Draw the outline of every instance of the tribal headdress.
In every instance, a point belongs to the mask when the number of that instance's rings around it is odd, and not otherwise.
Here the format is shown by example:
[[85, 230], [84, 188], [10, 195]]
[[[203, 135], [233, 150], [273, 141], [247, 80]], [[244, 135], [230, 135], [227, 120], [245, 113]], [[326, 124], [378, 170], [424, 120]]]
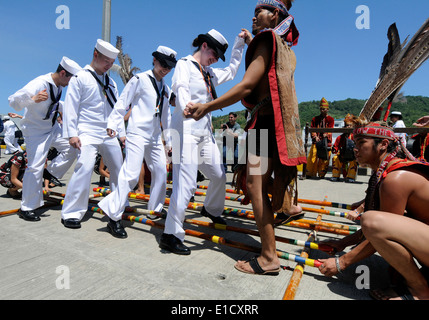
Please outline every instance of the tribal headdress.
[[319, 107], [319, 108], [328, 109], [329, 111], [329, 104], [327, 100], [323, 97], [320, 102]]
[[354, 116], [351, 114], [347, 114], [345, 117], [344, 122], [345, 126], [353, 126], [354, 124], [355, 116]]
[[375, 138], [378, 138], [392, 140], [397, 140], [397, 137], [396, 137], [392, 128], [379, 124], [379, 123], [372, 122], [365, 125], [356, 127], [353, 132], [354, 137], [356, 138], [360, 136]]
[[[394, 133], [392, 128], [373, 122], [366, 124], [361, 123], [356, 126], [353, 133], [355, 139], [359, 137], [364, 137], [384, 139], [396, 142], [397, 146], [394, 150], [386, 154], [381, 161], [379, 166], [376, 171], [373, 172], [368, 182], [368, 188], [366, 192], [365, 203], [365, 211], [372, 210], [379, 210], [380, 206], [379, 191], [379, 183], [383, 177], [385, 177], [388, 165], [397, 155], [400, 150], [404, 153], [409, 160], [413, 161], [417, 161], [400, 141], [398, 137]], [[361, 117], [356, 119], [362, 119]]]
[[378, 123], [372, 122], [365, 125], [356, 127], [353, 132], [354, 139], [361, 137], [377, 138], [382, 139], [386, 139], [397, 143], [397, 147], [391, 152], [385, 155], [380, 164], [380, 165], [375, 174], [376, 176], [376, 183], [379, 182], [386, 168], [388, 163], [397, 155], [400, 150], [404, 153], [409, 160], [416, 161], [415, 157], [410, 153], [395, 134], [392, 128], [380, 124]]
[[299, 36], [299, 33], [295, 25], [294, 18], [293, 16], [289, 14], [288, 9], [290, 9], [292, 5], [292, 0], [287, 0], [285, 5], [282, 1], [274, 0], [258, 0], [256, 8], [264, 8], [272, 10], [273, 9], [278, 9], [286, 18], [277, 25], [273, 30], [276, 33], [280, 36], [291, 46], [297, 45]]

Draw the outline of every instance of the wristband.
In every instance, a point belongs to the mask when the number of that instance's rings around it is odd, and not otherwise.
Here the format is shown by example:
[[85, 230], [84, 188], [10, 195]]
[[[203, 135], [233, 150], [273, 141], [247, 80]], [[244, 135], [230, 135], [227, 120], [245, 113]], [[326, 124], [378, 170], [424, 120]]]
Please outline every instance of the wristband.
[[340, 269], [339, 258], [338, 256], [336, 257], [335, 258], [335, 262], [338, 273], [342, 274], [340, 273], [342, 273], [341, 267]]

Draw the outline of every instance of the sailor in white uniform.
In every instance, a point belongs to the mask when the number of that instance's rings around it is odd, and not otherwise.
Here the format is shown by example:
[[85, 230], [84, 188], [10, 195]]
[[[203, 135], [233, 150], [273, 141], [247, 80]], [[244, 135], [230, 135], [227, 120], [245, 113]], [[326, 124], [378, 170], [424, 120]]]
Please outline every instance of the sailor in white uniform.
[[[403, 120], [402, 119], [402, 113], [399, 111], [392, 111], [390, 115], [390, 119], [393, 124], [392, 123], [392, 128], [406, 128], [406, 126]], [[406, 136], [407, 138], [407, 134], [405, 133], [395, 133], [395, 134], [399, 139], [403, 145], [405, 148], [407, 144]]]
[[56, 124], [58, 114], [59, 102], [63, 88], [67, 86], [72, 78], [81, 68], [77, 63], [64, 56], [55, 73], [50, 73], [38, 77], [30, 82], [24, 87], [9, 97], [9, 105], [18, 111], [25, 109], [21, 124], [26, 147], [28, 164], [23, 179], [23, 186], [21, 206], [19, 216], [25, 220], [32, 221], [39, 221], [40, 217], [36, 214], [35, 210], [44, 204], [43, 195], [42, 182], [44, 167], [47, 157], [48, 152], [56, 136], [55, 133], [57, 129]]
[[201, 214], [210, 218], [213, 222], [225, 224], [224, 220], [220, 217], [224, 210], [226, 177], [223, 167], [222, 158], [212, 132], [211, 113], [198, 121], [184, 118], [183, 111], [188, 104], [200, 102], [205, 103], [216, 98], [215, 87], [234, 78], [241, 63], [245, 42], [241, 36], [237, 36], [232, 51], [230, 63], [226, 68], [211, 68], [210, 65], [217, 62], [220, 57], [225, 62], [224, 55], [228, 47], [228, 43], [221, 33], [213, 29], [207, 33], [199, 35], [192, 44], [198, 49], [193, 54], [178, 60], [172, 80], [172, 89], [176, 97], [176, 106], [172, 118], [171, 128], [177, 135], [172, 134], [173, 172], [173, 189], [170, 201], [164, 232], [161, 238], [160, 247], [175, 253], [185, 255], [190, 254], [190, 249], [183, 244], [185, 233], [183, 226], [186, 210], [190, 199], [196, 189], [197, 173], [199, 169], [210, 181], [207, 194]]
[[[62, 209], [62, 222], [66, 228], [81, 228], [80, 222], [88, 208], [90, 182], [97, 154], [100, 153], [110, 172], [110, 183], [113, 191], [117, 186], [117, 179], [123, 160], [120, 144], [117, 138], [108, 136], [106, 131], [107, 127], [107, 120], [113, 108], [118, 96], [117, 84], [106, 74], [112, 66], [119, 52], [114, 46], [107, 42], [99, 39], [96, 43], [91, 64], [86, 66], [71, 80], [66, 94], [63, 118], [63, 137], [69, 139], [70, 145], [78, 150], [78, 156], [73, 174], [68, 185]], [[119, 221], [110, 219], [108, 225], [108, 231], [117, 238], [124, 238], [128, 236]], [[120, 139], [125, 140], [124, 123], [120, 122], [118, 131]]]
[[4, 132], [4, 142], [6, 146], [5, 154], [7, 155], [10, 154], [14, 154], [15, 152], [20, 151], [20, 147], [18, 143], [18, 140], [15, 135], [16, 129], [16, 125], [12, 120], [11, 121], [9, 116], [3, 116]]
[[120, 219], [125, 209], [129, 193], [137, 184], [144, 159], [151, 174], [151, 183], [150, 198], [147, 208], [160, 213], [165, 203], [167, 172], [166, 151], [172, 150], [169, 135], [164, 133], [165, 149], [162, 140], [162, 132], [166, 133], [170, 126], [171, 116], [169, 105], [170, 89], [165, 83], [163, 78], [176, 66], [176, 52], [166, 46], [159, 46], [153, 54], [153, 69], [138, 74], [129, 81], [122, 92], [120, 97], [108, 119], [107, 131], [110, 136], [115, 136], [119, 126], [123, 121], [128, 106], [132, 106], [131, 112], [128, 122], [126, 138], [126, 156], [118, 177], [118, 188], [100, 202], [99, 206], [103, 211], [114, 219]]

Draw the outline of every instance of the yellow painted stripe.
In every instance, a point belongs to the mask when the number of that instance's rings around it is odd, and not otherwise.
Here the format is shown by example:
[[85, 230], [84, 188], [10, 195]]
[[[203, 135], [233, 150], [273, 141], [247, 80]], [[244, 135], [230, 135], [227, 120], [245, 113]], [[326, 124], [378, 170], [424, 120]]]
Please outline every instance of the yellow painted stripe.
[[213, 242], [219, 244], [220, 237], [216, 236], [213, 236], [212, 239]]

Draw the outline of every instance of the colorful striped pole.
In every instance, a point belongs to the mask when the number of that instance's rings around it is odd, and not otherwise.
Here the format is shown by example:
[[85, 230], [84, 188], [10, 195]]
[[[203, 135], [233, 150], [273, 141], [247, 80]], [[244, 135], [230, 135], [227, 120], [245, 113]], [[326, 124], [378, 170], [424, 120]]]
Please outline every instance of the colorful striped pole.
[[[0, 216], [5, 216], [15, 214], [19, 212], [20, 208], [16, 209], [14, 209], [0, 212]], [[53, 201], [49, 202], [51, 203], [46, 203], [39, 209], [53, 207], [58, 205], [60, 203]], [[49, 201], [49, 199], [46, 200]], [[56, 198], [55, 200], [57, 200]]]
[[[211, 235], [206, 234], [195, 230], [185, 229], [185, 234], [196, 237], [213, 242], [213, 243], [220, 244], [240, 249], [257, 253], [260, 253], [260, 248], [253, 247], [236, 241], [229, 240], [225, 238], [217, 236]], [[277, 250], [277, 256], [280, 258], [291, 261], [299, 262], [309, 266], [315, 267], [319, 267], [321, 263], [317, 260], [311, 259], [305, 259], [289, 253]], [[131, 215], [124, 214], [122, 217], [123, 220], [127, 220], [148, 225], [162, 229], [165, 228], [163, 224], [153, 221], [144, 217], [138, 217]], [[96, 210], [94, 206], [94, 211], [101, 213], [103, 212], [100, 210]]]
[[299, 222], [307, 223], [317, 225], [333, 228], [338, 229], [340, 229], [352, 231], [357, 231], [361, 228], [357, 226], [339, 224], [337, 223], [332, 223], [320, 221], [316, 221], [305, 219], [300, 219]]
[[303, 199], [298, 199], [298, 202], [301, 203], [316, 205], [320, 205], [322, 206], [340, 208], [345, 209], [352, 210], [352, 206], [348, 204], [344, 204], [335, 202], [329, 202], [313, 200]]
[[339, 217], [343, 217], [346, 218], [347, 216], [347, 212], [338, 212], [321, 209], [314, 208], [302, 207], [303, 212], [304, 211], [318, 213]]
[[[283, 300], [294, 300], [297, 291], [304, 272], [304, 264], [300, 263], [298, 263], [294, 270], [291, 277], [287, 288], [283, 297]], [[305, 259], [309, 258], [309, 249], [305, 248], [301, 254], [300, 257]], [[309, 236], [307, 240], [308, 241], [315, 241], [315, 233], [316, 232], [312, 231]]]
[[[260, 236], [259, 232], [252, 230], [236, 227], [229, 226], [221, 224], [211, 223], [197, 220], [189, 219], [185, 219], [186, 224], [187, 223], [213, 228], [219, 230], [223, 230], [236, 232], [248, 234], [256, 236]], [[330, 246], [313, 242], [306, 241], [275, 236], [276, 241], [280, 242], [313, 249], [331, 253], [334, 249]]]
[[[346, 204], [335, 202], [331, 202], [315, 200], [307, 199], [297, 199], [298, 203], [303, 203], [307, 204], [324, 206], [328, 207], [339, 208], [343, 209], [352, 210], [352, 206], [350, 204]], [[235, 189], [226, 189], [226, 192], [229, 193], [243, 195], [245, 194], [241, 191], [239, 193], [234, 190]], [[224, 199], [228, 200], [237, 201], [238, 197], [228, 197], [228, 196]], [[206, 192], [200, 192], [196, 191], [195, 194], [201, 196], [206, 196]], [[202, 189], [208, 189], [208, 186], [202, 185], [197, 185], [197, 188]], [[93, 191], [98, 191], [98, 189], [107, 189], [102, 187], [98, 187], [93, 189], [95, 190]], [[337, 212], [336, 215], [341, 216]], [[166, 189], [171, 190], [171, 187]], [[144, 185], [148, 187], [150, 186], [148, 185]]]
[[[228, 207], [224, 207], [224, 211], [223, 214], [229, 214], [240, 217], [250, 219], [254, 219], [253, 212], [254, 211], [242, 209], [237, 209]], [[320, 226], [321, 230], [326, 232], [338, 234], [347, 235], [355, 232], [352, 230], [343, 230], [330, 227]], [[284, 225], [286, 226], [299, 227], [313, 230], [315, 226], [312, 226], [308, 223], [299, 223], [296, 220]], [[133, 199], [147, 200], [151, 199], [149, 195], [141, 195], [133, 193], [129, 193], [129, 197]], [[189, 203], [187, 208], [190, 209], [196, 210], [200, 209], [203, 205], [202, 203], [198, 203]], [[110, 192], [110, 190], [106, 188], [94, 188], [94, 192], [96, 190], [102, 194], [106, 194], [106, 192]], [[171, 199], [167, 198], [165, 200], [165, 204], [169, 205]], [[328, 211], [322, 210], [322, 213]], [[319, 211], [322, 209], [314, 209]]]
[[[187, 223], [212, 228], [218, 230], [223, 230], [236, 232], [259, 236], [259, 232], [252, 230], [236, 227], [229, 226], [221, 224], [211, 223], [203, 221], [191, 219], [185, 219], [184, 221]], [[293, 239], [276, 236], [276, 241], [303, 247], [309, 248], [326, 252], [331, 253], [334, 249], [328, 245], [312, 242]], [[162, 217], [162, 213], [138, 208], [126, 207], [126, 212], [129, 212], [145, 214], [150, 214]], [[102, 211], [99, 207], [95, 206], [89, 206], [88, 210], [95, 212], [102, 213]]]

